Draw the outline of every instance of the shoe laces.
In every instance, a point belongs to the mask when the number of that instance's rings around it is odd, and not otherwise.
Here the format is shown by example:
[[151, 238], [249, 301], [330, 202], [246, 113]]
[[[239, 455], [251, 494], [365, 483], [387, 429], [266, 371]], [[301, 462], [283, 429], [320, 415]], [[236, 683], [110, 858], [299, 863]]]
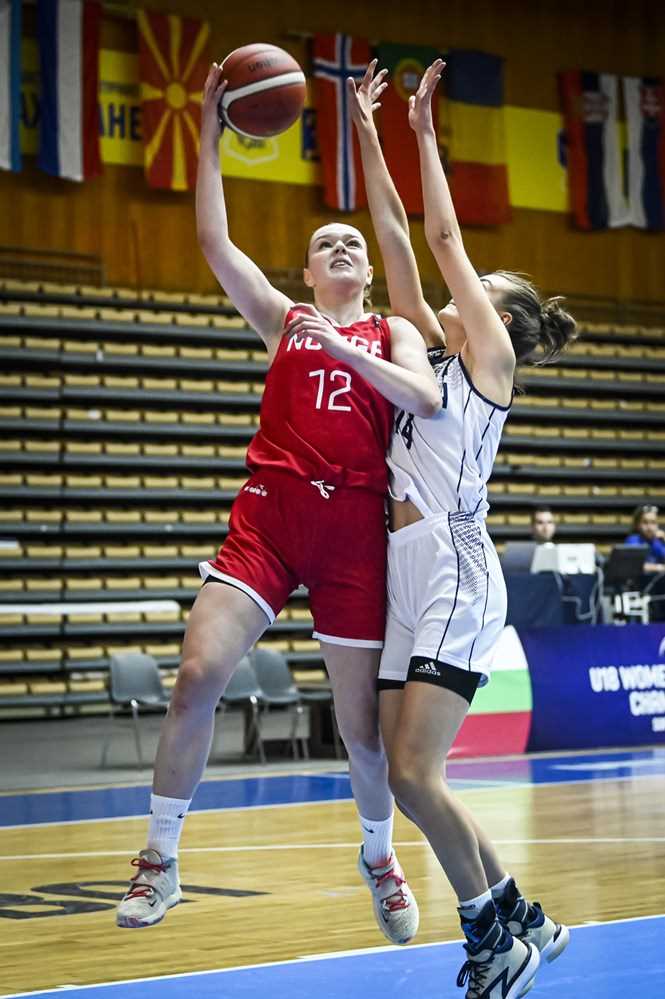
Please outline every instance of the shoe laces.
[[467, 992], [467, 999], [474, 999], [481, 996], [485, 988], [490, 970], [491, 959], [486, 961], [480, 961], [468, 959], [462, 966], [458, 975], [456, 983], [458, 987], [464, 987], [468, 982], [470, 987]]
[[150, 862], [143, 857], [136, 857], [131, 861], [131, 865], [138, 868], [138, 871], [131, 881], [132, 886], [125, 897], [130, 899], [149, 896], [154, 893], [154, 889], [152, 885], [138, 880], [144, 872], [157, 873], [166, 873], [167, 869], [167, 865], [163, 864], [155, 864]]
[[376, 875], [371, 867], [370, 871], [375, 882], [377, 889], [379, 889], [390, 880], [394, 881], [397, 890], [381, 900], [382, 906], [390, 912], [396, 911], [408, 908], [409, 903], [406, 895], [401, 886], [406, 883], [405, 879], [397, 873], [394, 862], [386, 871]]

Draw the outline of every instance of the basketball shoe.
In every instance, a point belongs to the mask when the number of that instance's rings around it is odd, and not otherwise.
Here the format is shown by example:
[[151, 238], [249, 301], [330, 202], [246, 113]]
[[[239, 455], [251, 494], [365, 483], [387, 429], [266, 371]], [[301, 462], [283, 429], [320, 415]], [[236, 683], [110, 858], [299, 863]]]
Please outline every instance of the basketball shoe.
[[358, 861], [358, 870], [372, 893], [374, 913], [379, 927], [388, 940], [394, 944], [406, 944], [416, 935], [419, 923], [419, 912], [417, 903], [407, 883], [402, 870], [393, 851], [388, 864], [380, 867], [371, 867], [365, 862], [361, 846]]
[[533, 985], [540, 958], [537, 948], [512, 936], [498, 921], [494, 904], [489, 900], [475, 920], [467, 920], [462, 915], [461, 922], [467, 941], [464, 947], [468, 956], [458, 975], [457, 982], [458, 987], [468, 986], [465, 999], [519, 999], [527, 993]]
[[116, 915], [116, 922], [119, 927], [128, 928], [140, 928], [156, 924], [163, 919], [168, 909], [176, 905], [182, 897], [179, 881], [177, 861], [173, 858], [166, 860], [155, 850], [147, 849], [140, 851], [138, 858], [132, 859], [132, 865], [139, 869], [131, 881], [129, 889], [119, 904]]
[[532, 943], [538, 950], [542, 958], [550, 963], [558, 957], [569, 943], [570, 933], [567, 926], [555, 922], [543, 912], [542, 908], [538, 902], [529, 904], [518, 891], [515, 881], [511, 878], [506, 887], [502, 896], [494, 900], [498, 917], [502, 925], [513, 935], [525, 943]]

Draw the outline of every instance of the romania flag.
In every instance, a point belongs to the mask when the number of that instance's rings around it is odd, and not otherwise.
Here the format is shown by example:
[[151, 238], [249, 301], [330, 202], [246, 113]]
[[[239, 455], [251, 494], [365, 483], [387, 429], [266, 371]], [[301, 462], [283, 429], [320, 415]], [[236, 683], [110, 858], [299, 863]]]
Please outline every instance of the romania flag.
[[150, 186], [175, 190], [186, 190], [194, 186], [199, 144], [202, 91], [210, 61], [208, 46], [210, 30], [209, 23], [140, 9], [138, 13], [139, 39], [139, 66], [143, 122], [144, 160], [145, 175]]
[[511, 218], [509, 195], [505, 133], [503, 83], [503, 59], [492, 54], [467, 50], [452, 50], [445, 56], [447, 64], [444, 74], [446, 99], [441, 120], [440, 138], [447, 153], [448, 178], [458, 218], [461, 223], [476, 225], [495, 225], [508, 222]]

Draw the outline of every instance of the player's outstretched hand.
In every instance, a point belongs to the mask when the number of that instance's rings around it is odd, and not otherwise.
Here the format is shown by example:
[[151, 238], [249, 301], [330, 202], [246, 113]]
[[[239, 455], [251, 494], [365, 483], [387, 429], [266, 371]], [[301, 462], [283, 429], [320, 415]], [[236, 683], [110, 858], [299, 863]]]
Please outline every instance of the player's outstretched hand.
[[297, 312], [287, 325], [285, 332], [288, 336], [295, 335], [300, 339], [308, 337], [320, 344], [327, 353], [340, 360], [350, 360], [357, 351], [337, 330], [329, 320], [325, 317], [310, 303], [295, 303], [293, 307]]
[[357, 128], [374, 128], [373, 113], [381, 106], [379, 98], [389, 84], [385, 79], [388, 71], [384, 68], [375, 75], [378, 59], [373, 59], [370, 63], [361, 82], [357, 86], [354, 78], [348, 77], [346, 83], [351, 115]]
[[433, 128], [432, 105], [433, 96], [446, 64], [439, 58], [427, 68], [422, 77], [416, 94], [409, 98], [409, 108], [408, 117], [411, 128], [416, 132], [425, 131]]
[[210, 138], [219, 139], [223, 126], [219, 113], [219, 104], [228, 82], [222, 78], [222, 70], [220, 65], [213, 63], [209, 71], [203, 90], [201, 128], [201, 133], [205, 132]]

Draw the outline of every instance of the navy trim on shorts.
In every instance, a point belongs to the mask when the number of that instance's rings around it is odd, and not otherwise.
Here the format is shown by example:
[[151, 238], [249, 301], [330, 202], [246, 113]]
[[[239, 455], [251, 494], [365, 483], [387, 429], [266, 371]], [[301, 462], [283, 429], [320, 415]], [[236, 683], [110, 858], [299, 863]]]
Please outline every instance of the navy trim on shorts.
[[376, 683], [376, 687], [377, 691], [388, 690], [403, 690], [406, 681], [378, 677]]

